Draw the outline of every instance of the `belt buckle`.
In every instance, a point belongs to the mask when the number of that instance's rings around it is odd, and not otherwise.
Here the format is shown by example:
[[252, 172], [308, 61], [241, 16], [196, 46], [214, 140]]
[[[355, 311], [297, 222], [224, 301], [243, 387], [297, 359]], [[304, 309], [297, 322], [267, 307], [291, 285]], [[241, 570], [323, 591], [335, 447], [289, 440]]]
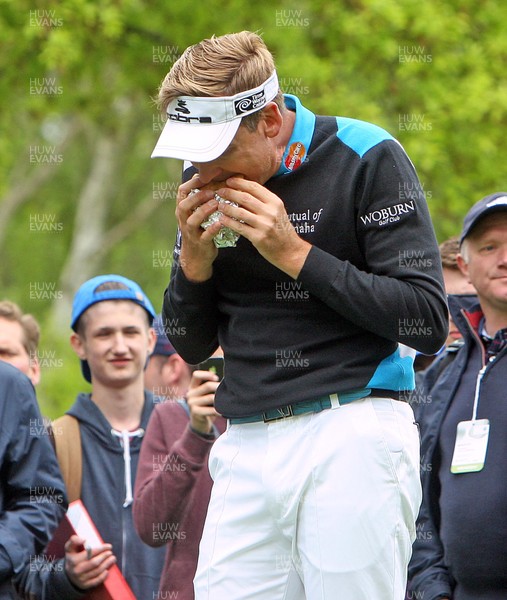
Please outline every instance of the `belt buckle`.
[[270, 416], [265, 412], [262, 413], [263, 421], [267, 423], [268, 422], [274, 421], [282, 419], [293, 416], [294, 414], [292, 405], [287, 405], [273, 410], [272, 412], [275, 413], [273, 416]]

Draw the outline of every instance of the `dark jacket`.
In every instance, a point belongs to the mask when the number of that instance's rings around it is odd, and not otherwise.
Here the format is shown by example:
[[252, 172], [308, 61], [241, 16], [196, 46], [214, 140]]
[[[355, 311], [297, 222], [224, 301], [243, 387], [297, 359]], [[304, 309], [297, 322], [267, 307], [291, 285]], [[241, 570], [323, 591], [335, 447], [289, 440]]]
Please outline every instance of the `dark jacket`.
[[[459, 297], [450, 296], [449, 305], [453, 319], [463, 336], [464, 344], [444, 370], [440, 369], [439, 362], [445, 359], [445, 353], [434, 362], [425, 376], [421, 396], [427, 399], [418, 412], [421, 431], [421, 472], [423, 487], [423, 500], [417, 524], [417, 535], [409, 568], [409, 598], [421, 597], [428, 600], [444, 597], [463, 599], [504, 599], [507, 586], [507, 532], [504, 518], [507, 511], [507, 495], [505, 491], [505, 462], [507, 439], [504, 428], [507, 412], [497, 403], [504, 403], [507, 378], [507, 348], [503, 349], [492, 361], [486, 361], [484, 347], [478, 333], [482, 315], [479, 304], [467, 311], [461, 307]], [[479, 369], [488, 362], [481, 383], [477, 418], [490, 418], [491, 426], [485, 465], [481, 472], [455, 475], [450, 473], [450, 460], [455, 438], [455, 423], [448, 423], [448, 436], [442, 433], [447, 415], [463, 413], [458, 420], [470, 420]], [[494, 507], [490, 503], [499, 503], [503, 505]]]
[[19, 578], [50, 539], [67, 507], [64, 485], [53, 449], [49, 440], [43, 419], [39, 410], [32, 384], [19, 370], [0, 360], [0, 573], [0, 600], [15, 598], [10, 580]]
[[[135, 530], [132, 518], [132, 505], [124, 506], [126, 492], [125, 477], [125, 464], [121, 440], [111, 433], [111, 426], [99, 408], [91, 399], [90, 394], [80, 394], [68, 413], [76, 417], [80, 424], [83, 465], [82, 487], [81, 498], [104, 541], [112, 544], [117, 564], [138, 600], [153, 599], [159, 588], [159, 581], [164, 559], [164, 549], [151, 548], [142, 542]], [[62, 560], [54, 564], [38, 566], [37, 573], [27, 573], [24, 588], [25, 594], [32, 593], [37, 600], [75, 600], [83, 597], [83, 593], [72, 586], [62, 566]], [[130, 443], [131, 467], [130, 472], [133, 490], [142, 440], [151, 414], [156, 404], [151, 393], [145, 392], [145, 400], [140, 426], [143, 431], [140, 437], [133, 437]]]

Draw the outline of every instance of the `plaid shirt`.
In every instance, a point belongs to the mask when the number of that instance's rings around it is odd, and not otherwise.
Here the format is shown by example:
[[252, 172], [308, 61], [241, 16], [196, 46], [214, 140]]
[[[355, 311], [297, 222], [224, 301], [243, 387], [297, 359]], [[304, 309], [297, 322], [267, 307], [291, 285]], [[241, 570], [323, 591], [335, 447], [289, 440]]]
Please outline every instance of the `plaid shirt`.
[[498, 330], [493, 338], [488, 335], [483, 327], [481, 336], [485, 346], [487, 353], [488, 360], [494, 357], [503, 350], [507, 343], [507, 328], [505, 328]]

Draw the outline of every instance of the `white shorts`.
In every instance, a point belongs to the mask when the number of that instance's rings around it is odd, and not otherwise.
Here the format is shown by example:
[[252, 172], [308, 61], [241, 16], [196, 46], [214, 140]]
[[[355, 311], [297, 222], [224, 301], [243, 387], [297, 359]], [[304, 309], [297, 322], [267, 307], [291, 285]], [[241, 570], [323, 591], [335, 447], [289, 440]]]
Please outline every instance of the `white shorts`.
[[343, 406], [268, 423], [260, 422], [230, 426], [212, 447], [209, 463], [214, 484], [201, 544], [198, 566], [194, 582], [196, 600], [400, 600], [405, 597], [406, 575], [421, 497], [419, 470], [419, 437], [412, 410], [407, 403], [385, 398], [367, 397]]

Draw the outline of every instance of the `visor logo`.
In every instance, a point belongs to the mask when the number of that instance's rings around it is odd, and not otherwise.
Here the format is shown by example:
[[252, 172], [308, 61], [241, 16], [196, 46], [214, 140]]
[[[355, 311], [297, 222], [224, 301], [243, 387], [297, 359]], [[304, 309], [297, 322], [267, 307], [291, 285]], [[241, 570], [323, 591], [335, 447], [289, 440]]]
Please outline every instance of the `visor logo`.
[[261, 91], [246, 97], [239, 99], [234, 102], [234, 107], [236, 115], [240, 115], [250, 111], [260, 110], [259, 109], [266, 104], [265, 95], [264, 90]]
[[177, 101], [177, 106], [175, 109], [177, 112], [185, 114], [190, 114], [190, 112], [186, 105], [186, 101], [181, 99]]
[[182, 123], [193, 124], [210, 124], [214, 121], [211, 116], [190, 116], [190, 110], [187, 106], [187, 101], [182, 99], [178, 99], [176, 107], [173, 109], [177, 112], [172, 113], [168, 112], [167, 114], [169, 120], [178, 122]]

